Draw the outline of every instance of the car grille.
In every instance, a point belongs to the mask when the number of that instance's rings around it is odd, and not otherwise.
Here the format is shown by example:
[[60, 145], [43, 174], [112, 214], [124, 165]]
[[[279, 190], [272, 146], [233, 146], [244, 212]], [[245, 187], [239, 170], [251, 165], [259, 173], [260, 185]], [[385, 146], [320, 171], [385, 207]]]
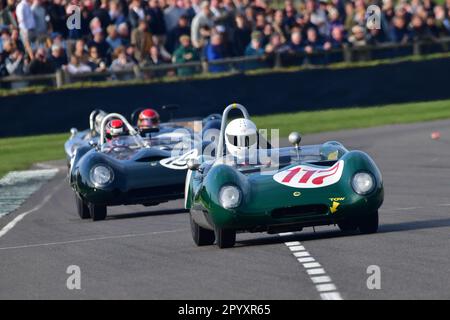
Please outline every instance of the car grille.
[[273, 218], [284, 218], [300, 216], [306, 216], [323, 215], [327, 213], [329, 209], [328, 206], [321, 204], [311, 204], [313, 205], [292, 206], [294, 207], [279, 208], [272, 211], [271, 214]]

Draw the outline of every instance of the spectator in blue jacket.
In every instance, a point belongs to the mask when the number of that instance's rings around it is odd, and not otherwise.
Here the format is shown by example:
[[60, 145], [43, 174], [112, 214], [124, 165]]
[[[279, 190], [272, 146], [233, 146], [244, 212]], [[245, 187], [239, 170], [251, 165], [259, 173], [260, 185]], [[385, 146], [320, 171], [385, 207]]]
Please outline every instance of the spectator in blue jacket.
[[[205, 54], [206, 60], [210, 62], [223, 59], [227, 57], [226, 50], [225, 45], [224, 47], [222, 36], [218, 33], [214, 33], [211, 37], [211, 41], [206, 45], [205, 50]], [[223, 72], [228, 71], [229, 67], [226, 65], [219, 65], [209, 64], [209, 72]]]

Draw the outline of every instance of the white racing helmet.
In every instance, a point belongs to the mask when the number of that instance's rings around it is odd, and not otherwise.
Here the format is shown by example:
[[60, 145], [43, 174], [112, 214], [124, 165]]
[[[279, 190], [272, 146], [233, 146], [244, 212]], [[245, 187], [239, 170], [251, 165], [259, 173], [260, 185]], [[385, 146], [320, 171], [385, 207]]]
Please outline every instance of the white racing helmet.
[[254, 152], [251, 151], [257, 151], [257, 127], [251, 120], [243, 118], [237, 118], [239, 119], [232, 120], [227, 126], [225, 130], [225, 140], [226, 146], [228, 153], [237, 158], [242, 159], [246, 157], [251, 157]]

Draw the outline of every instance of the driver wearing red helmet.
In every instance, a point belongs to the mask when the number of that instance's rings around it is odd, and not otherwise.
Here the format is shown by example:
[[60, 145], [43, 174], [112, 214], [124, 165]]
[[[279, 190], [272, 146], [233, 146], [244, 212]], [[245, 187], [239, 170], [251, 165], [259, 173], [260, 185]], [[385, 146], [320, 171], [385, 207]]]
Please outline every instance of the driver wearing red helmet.
[[144, 109], [144, 110], [140, 112], [138, 119], [138, 123], [137, 125], [140, 131], [147, 129], [155, 128], [159, 128], [160, 121], [160, 117], [157, 111], [149, 108], [150, 109]]
[[118, 119], [113, 119], [107, 123], [106, 128], [107, 139], [109, 140], [113, 140], [118, 137], [124, 135], [126, 132], [125, 126], [122, 120]]

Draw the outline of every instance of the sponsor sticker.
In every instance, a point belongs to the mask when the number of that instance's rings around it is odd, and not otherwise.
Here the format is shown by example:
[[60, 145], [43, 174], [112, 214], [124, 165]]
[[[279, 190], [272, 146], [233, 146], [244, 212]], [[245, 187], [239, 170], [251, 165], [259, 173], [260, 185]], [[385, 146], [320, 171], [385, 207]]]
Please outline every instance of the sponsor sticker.
[[299, 165], [280, 172], [274, 175], [273, 179], [277, 182], [284, 185], [295, 188], [317, 188], [329, 186], [339, 181], [342, 175], [345, 161], [341, 160], [331, 167], [327, 168], [321, 168], [304, 165]]

